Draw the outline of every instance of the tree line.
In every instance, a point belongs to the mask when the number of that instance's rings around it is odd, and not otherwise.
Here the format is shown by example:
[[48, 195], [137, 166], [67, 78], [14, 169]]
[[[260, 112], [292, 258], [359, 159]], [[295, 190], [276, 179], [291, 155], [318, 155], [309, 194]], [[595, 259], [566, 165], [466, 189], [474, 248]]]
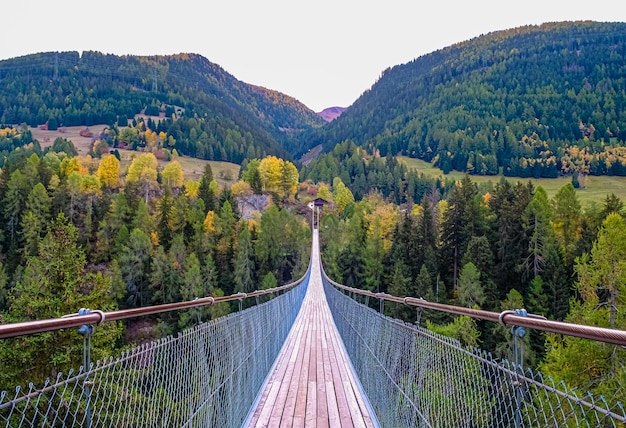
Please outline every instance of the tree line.
[[353, 141], [349, 139], [337, 145], [329, 152], [321, 154], [314, 160], [300, 168], [300, 176], [302, 180], [310, 180], [316, 183], [332, 184], [335, 178], [339, 178], [344, 185], [348, 187], [358, 201], [373, 191], [379, 192], [386, 198], [398, 205], [420, 201], [424, 195], [434, 188], [444, 195], [453, 186], [454, 180], [437, 177], [433, 178], [415, 170], [410, 170], [394, 156], [390, 152], [383, 158], [378, 151], [368, 153], [364, 148], [359, 146]]

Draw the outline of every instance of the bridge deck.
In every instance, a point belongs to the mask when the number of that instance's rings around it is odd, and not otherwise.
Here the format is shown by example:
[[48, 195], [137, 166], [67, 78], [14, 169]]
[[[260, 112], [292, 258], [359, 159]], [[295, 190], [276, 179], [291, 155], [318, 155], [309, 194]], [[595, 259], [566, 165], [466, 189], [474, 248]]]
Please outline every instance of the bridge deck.
[[317, 229], [314, 234], [311, 274], [307, 292], [300, 311], [274, 366], [273, 370], [257, 400], [257, 406], [251, 411], [247, 426], [253, 427], [374, 427], [378, 425], [363, 394], [331, 315], [322, 286], [317, 239]]

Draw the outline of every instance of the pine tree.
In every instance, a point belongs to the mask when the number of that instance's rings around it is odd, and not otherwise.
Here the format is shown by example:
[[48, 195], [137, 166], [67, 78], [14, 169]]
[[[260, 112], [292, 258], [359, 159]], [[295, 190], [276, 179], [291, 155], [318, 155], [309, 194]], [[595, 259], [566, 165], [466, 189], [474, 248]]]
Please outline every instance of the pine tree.
[[[411, 281], [407, 274], [407, 268], [401, 260], [394, 264], [393, 274], [390, 279], [388, 293], [397, 297], [407, 297], [408, 293], [409, 285]], [[385, 313], [394, 318], [400, 319], [404, 321], [409, 321], [411, 316], [411, 311], [409, 306], [397, 303], [386, 304]]]
[[458, 298], [461, 305], [471, 308], [478, 308], [480, 309], [486, 298], [480, 279], [480, 273], [474, 264], [470, 262], [464, 265], [460, 272], [458, 284]]
[[22, 246], [21, 239], [21, 218], [25, 208], [28, 195], [30, 191], [28, 178], [18, 169], [11, 174], [7, 184], [7, 189], [2, 204], [3, 212], [6, 223], [8, 246], [9, 266], [11, 270], [15, 264], [19, 264], [18, 249]]
[[485, 231], [485, 215], [480, 208], [477, 198], [477, 187], [466, 174], [461, 182], [456, 184], [448, 199], [448, 208], [443, 212], [441, 254], [444, 266], [451, 268], [452, 272], [448, 272], [454, 290], [456, 290], [461, 260], [471, 237], [483, 235]]
[[[6, 315], [7, 322], [19, 322], [40, 319], [57, 318], [67, 314], [76, 314], [81, 307], [109, 311], [117, 308], [112, 293], [112, 282], [101, 274], [85, 271], [86, 257], [84, 252], [78, 244], [78, 231], [61, 212], [51, 225], [45, 238], [41, 241], [38, 255], [28, 257], [24, 272], [10, 295], [10, 310]], [[48, 376], [54, 377], [58, 371], [66, 372], [71, 367], [80, 366], [83, 337], [74, 330], [51, 332], [18, 338], [19, 343], [13, 340], [0, 341], [0, 357], [3, 362], [3, 369], [0, 374], [0, 383], [6, 386], [21, 381], [24, 371], [28, 371], [30, 380], [41, 383]], [[120, 326], [113, 322], [96, 327], [92, 340], [92, 358], [95, 360], [109, 354], [121, 333]]]
[[566, 263], [570, 265], [574, 261], [576, 244], [580, 236], [581, 216], [581, 205], [575, 190], [571, 184], [567, 184], [560, 189], [556, 194], [553, 200], [553, 226], [555, 234]]
[[261, 194], [263, 189], [261, 177], [260, 172], [256, 168], [252, 173], [249, 183], [254, 194], [260, 195]]
[[552, 213], [546, 191], [540, 186], [538, 186], [532, 199], [522, 214], [523, 225], [529, 238], [528, 255], [524, 261], [523, 266], [523, 270], [524, 276], [537, 277], [543, 270], [549, 245], [554, 245], [552, 237], [552, 229], [550, 225], [552, 217]]
[[47, 225], [50, 219], [51, 205], [51, 200], [45, 188], [42, 183], [37, 183], [30, 192], [26, 201], [25, 212], [22, 218], [21, 225], [22, 232], [24, 239], [24, 252], [26, 256], [32, 256], [37, 254], [40, 240], [44, 237], [47, 230]]
[[255, 289], [254, 282], [254, 268], [253, 249], [250, 232], [246, 224], [242, 224], [242, 226], [238, 236], [237, 251], [234, 270], [235, 292], [249, 293]]
[[159, 238], [159, 243], [163, 246], [166, 251], [169, 249], [174, 232], [172, 229], [173, 217], [173, 208], [174, 200], [168, 187], [166, 187], [162, 196], [159, 201], [158, 210], [158, 222], [156, 230]]
[[0, 262], [0, 313], [1, 313], [8, 309], [9, 297], [9, 278], [4, 264]]
[[119, 257], [119, 263], [122, 269], [123, 277], [127, 287], [127, 303], [128, 307], [141, 307], [148, 303], [149, 299], [147, 295], [148, 285], [150, 273], [150, 261], [152, 245], [149, 236], [140, 229], [134, 228], [131, 233], [127, 245], [124, 246]]
[[344, 284], [351, 287], [358, 288], [362, 288], [366, 285], [365, 276], [365, 251], [367, 243], [367, 222], [361, 210], [357, 210], [350, 220], [347, 223], [348, 232], [347, 239], [347, 244], [340, 255], [338, 264], [340, 269]]
[[420, 268], [419, 274], [417, 277], [415, 283], [415, 292], [410, 294], [412, 297], [428, 299], [427, 296], [430, 297], [433, 295], [433, 284], [431, 276], [425, 264]]
[[[180, 291], [181, 297], [183, 301], [189, 301], [198, 298], [208, 297], [208, 291], [202, 281], [201, 270], [199, 261], [195, 253], [191, 253], [185, 260], [183, 278]], [[192, 326], [201, 323], [204, 316], [208, 311], [206, 307], [195, 307], [180, 312], [179, 317], [178, 325], [181, 330]]]

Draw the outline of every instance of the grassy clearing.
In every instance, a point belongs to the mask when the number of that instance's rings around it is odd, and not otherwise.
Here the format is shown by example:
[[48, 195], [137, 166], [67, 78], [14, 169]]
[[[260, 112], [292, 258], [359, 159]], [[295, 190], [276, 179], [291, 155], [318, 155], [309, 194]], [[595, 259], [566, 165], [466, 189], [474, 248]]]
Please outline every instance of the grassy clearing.
[[[606, 176], [588, 176], [586, 183], [586, 189], [577, 189], [577, 193], [583, 206], [593, 203], [602, 203], [606, 196], [613, 193], [622, 200], [626, 202], [626, 177]], [[409, 168], [416, 169], [428, 176], [437, 177], [439, 176], [459, 180], [464, 176], [464, 173], [454, 171], [445, 176], [441, 170], [422, 160], [405, 157], [399, 157], [399, 160], [406, 164]], [[522, 181], [523, 182], [531, 181], [536, 186], [541, 185], [546, 191], [549, 197], [553, 197], [561, 187], [571, 182], [571, 177], [529, 179], [510, 177], [505, 178], [512, 182]], [[495, 184], [504, 176], [499, 175], [497, 176], [471, 176], [472, 181], [479, 183], [485, 183], [490, 181]]]

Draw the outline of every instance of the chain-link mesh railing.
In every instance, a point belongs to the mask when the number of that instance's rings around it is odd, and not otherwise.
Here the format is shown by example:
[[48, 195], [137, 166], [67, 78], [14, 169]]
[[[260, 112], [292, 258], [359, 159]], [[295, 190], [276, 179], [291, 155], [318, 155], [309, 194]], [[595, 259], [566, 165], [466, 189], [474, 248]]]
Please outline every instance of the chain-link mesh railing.
[[551, 380], [529, 370], [519, 373], [514, 364], [506, 361], [496, 361], [490, 354], [475, 348], [463, 346], [457, 341], [432, 332], [426, 329], [384, 316], [339, 291], [324, 277], [325, 292], [336, 324], [358, 376], [382, 427], [623, 427], [626, 422], [626, 415], [620, 403], [610, 406], [603, 398], [595, 399], [589, 395], [580, 397], [563, 385], [556, 385]]
[[111, 358], [92, 364], [90, 370], [81, 367], [78, 371], [49, 380], [40, 388], [32, 384], [26, 389], [17, 388], [12, 394], [4, 390], [0, 396], [0, 426], [13, 427], [211, 427], [240, 427], [277, 356], [300, 308], [307, 286], [307, 278], [294, 289], [267, 302], [208, 322], [182, 332], [176, 337], [169, 337], [146, 344], [125, 352], [118, 358]]

